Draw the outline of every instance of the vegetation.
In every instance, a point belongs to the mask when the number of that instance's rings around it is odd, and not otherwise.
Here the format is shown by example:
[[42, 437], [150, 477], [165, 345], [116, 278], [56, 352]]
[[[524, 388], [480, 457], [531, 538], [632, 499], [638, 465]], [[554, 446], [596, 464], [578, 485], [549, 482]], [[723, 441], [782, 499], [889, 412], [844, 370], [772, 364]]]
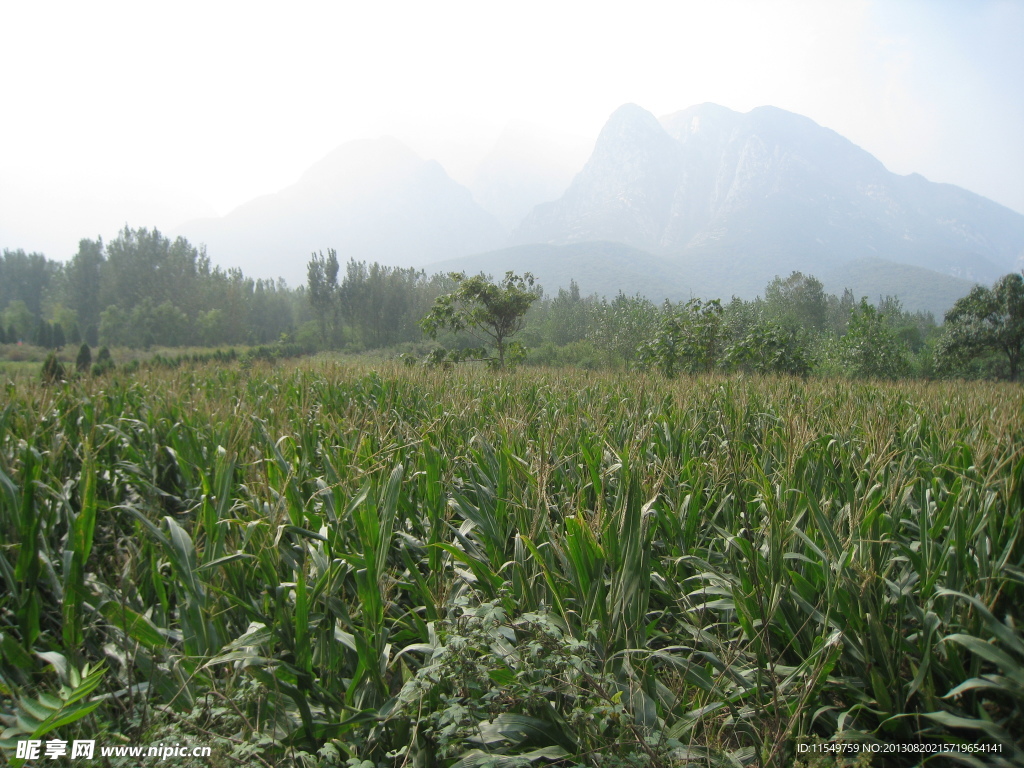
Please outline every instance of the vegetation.
[[694, 373], [712, 371], [720, 356], [720, 346], [722, 338], [722, 318], [723, 310], [719, 301], [704, 302], [699, 299], [692, 299], [679, 308], [667, 301], [662, 313], [660, 326], [652, 339], [641, 348], [641, 364], [658, 368], [670, 379], [682, 371]]
[[[436, 339], [440, 331], [466, 332], [482, 345], [456, 353], [456, 360], [471, 359], [488, 363], [492, 368], [503, 370], [509, 362], [513, 364], [525, 357], [525, 348], [510, 339], [524, 328], [526, 314], [531, 305], [541, 296], [541, 290], [530, 273], [520, 276], [508, 271], [503, 280], [496, 284], [483, 275], [468, 277], [460, 272], [448, 275], [456, 285], [456, 291], [439, 296], [431, 310], [421, 322], [421, 326], [430, 337]], [[441, 353], [439, 360], [453, 360], [452, 355]], [[489, 354], [487, 347], [494, 347], [493, 355]]]
[[969, 295], [959, 300], [946, 315], [947, 331], [942, 341], [942, 357], [945, 364], [954, 368], [970, 364], [992, 352], [1004, 358], [1007, 367], [1006, 376], [1013, 381], [1019, 377], [1024, 356], [1024, 274], [1011, 273], [998, 280], [991, 289], [977, 285]]
[[[1024, 394], [1017, 385], [977, 383], [866, 383], [706, 374], [698, 378], [524, 370], [513, 378], [468, 368], [453, 371], [320, 365], [266, 367], [255, 361], [193, 364], [8, 386], [0, 417], [0, 692], [5, 744], [29, 734], [142, 743], [158, 735], [217, 745], [219, 764], [396, 766], [559, 765], [571, 766], [791, 765], [803, 740], [989, 746], [968, 756], [977, 765], [1007, 765], [1024, 760], [1024, 646], [1018, 610], [1024, 595]], [[899, 753], [881, 764], [916, 764], [920, 755]]]
[[818, 278], [798, 272], [771, 280], [760, 298], [656, 303], [640, 296], [582, 296], [575, 282], [547, 297], [535, 282], [510, 283], [485, 276], [439, 275], [353, 260], [342, 263], [333, 249], [310, 257], [307, 284], [296, 288], [212, 266], [204, 250], [180, 238], [172, 242], [156, 231], [126, 228], [109, 243], [83, 239], [75, 256], [65, 265], [39, 255], [7, 250], [0, 257], [0, 360], [42, 362], [52, 349], [64, 363], [78, 362], [61, 348], [102, 345], [142, 351], [160, 347], [297, 345], [307, 352], [330, 350], [450, 363], [454, 359], [581, 367], [592, 369], [660, 370], [668, 374], [703, 371], [861, 378], [1021, 378], [1024, 277], [1016, 272], [1002, 278], [991, 288], [980, 286], [955, 304], [941, 327], [929, 313], [905, 311], [895, 297], [880, 296], [873, 303], [846, 290], [841, 296], [827, 294]]
[[111, 242], [83, 239], [75, 256], [66, 264], [50, 261], [41, 255], [5, 250], [0, 258], [0, 314], [7, 344], [32, 343], [48, 349], [70, 344], [108, 345], [132, 347], [245, 344], [269, 343], [295, 331], [297, 322], [305, 319], [306, 301], [280, 282], [247, 279], [239, 270], [224, 271], [212, 266], [204, 251], [179, 238], [172, 242], [155, 230], [125, 228]]

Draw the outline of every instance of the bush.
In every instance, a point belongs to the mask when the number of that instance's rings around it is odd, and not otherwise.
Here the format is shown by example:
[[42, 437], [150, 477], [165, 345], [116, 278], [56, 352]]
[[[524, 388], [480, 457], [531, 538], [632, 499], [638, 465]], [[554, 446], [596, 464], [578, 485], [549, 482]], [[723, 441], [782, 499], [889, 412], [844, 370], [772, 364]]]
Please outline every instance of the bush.
[[432, 756], [473, 760], [482, 746], [488, 755], [557, 758], [600, 751], [607, 759], [622, 758], [629, 762], [608, 765], [649, 764], [651, 754], [667, 759], [669, 751], [682, 745], [638, 724], [629, 707], [629, 684], [606, 671], [593, 643], [575, 639], [558, 617], [546, 611], [510, 616], [500, 600], [473, 605], [467, 596], [456, 599], [455, 615], [444, 621], [426, 664], [403, 686], [391, 718], [416, 724], [416, 741], [409, 746], [408, 758], [421, 751]]
[[104, 346], [99, 349], [95, 364], [92, 367], [92, 373], [94, 376], [101, 375], [109, 371], [114, 370], [115, 365], [108, 347]]
[[52, 352], [47, 357], [41, 372], [41, 376], [43, 383], [48, 384], [56, 383], [66, 378], [66, 373], [63, 365], [57, 358], [56, 354]]
[[92, 358], [91, 351], [88, 344], [83, 343], [80, 348], [76, 360], [76, 370], [80, 373], [87, 373], [92, 365]]

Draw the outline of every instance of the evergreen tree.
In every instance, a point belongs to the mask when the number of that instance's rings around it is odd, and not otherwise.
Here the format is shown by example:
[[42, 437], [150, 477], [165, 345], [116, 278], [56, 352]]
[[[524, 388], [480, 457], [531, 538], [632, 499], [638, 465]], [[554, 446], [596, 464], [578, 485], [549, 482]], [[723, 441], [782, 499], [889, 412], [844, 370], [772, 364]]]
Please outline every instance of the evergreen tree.
[[47, 384], [57, 383], [66, 377], [66, 373], [63, 366], [57, 358], [55, 353], [51, 352], [47, 357], [44, 363], [41, 373], [42, 381]]
[[83, 343], [80, 348], [76, 360], [76, 370], [80, 373], [84, 373], [88, 372], [92, 364], [92, 360], [91, 351], [89, 345]]

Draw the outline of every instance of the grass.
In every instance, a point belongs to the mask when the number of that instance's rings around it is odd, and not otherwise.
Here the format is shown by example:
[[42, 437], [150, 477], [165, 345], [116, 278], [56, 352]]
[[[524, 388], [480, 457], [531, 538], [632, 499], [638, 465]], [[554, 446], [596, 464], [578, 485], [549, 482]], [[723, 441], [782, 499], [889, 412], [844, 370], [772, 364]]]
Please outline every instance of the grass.
[[372, 765], [790, 765], [803, 742], [988, 744], [993, 751], [962, 757], [977, 764], [1009, 764], [1024, 757], [1024, 643], [1016, 620], [1024, 578], [1024, 394], [1019, 386], [976, 383], [866, 383], [713, 377], [667, 382], [657, 377], [537, 370], [502, 377], [470, 369], [449, 372], [311, 361], [299, 366], [196, 366], [113, 375], [53, 387], [17, 380], [0, 409], [0, 673], [10, 740], [31, 732], [32, 700], [61, 686], [38, 653], [57, 654], [70, 669], [104, 673], [61, 734], [92, 728], [135, 738], [169, 718], [188, 734], [219, 734], [230, 757], [251, 762]]

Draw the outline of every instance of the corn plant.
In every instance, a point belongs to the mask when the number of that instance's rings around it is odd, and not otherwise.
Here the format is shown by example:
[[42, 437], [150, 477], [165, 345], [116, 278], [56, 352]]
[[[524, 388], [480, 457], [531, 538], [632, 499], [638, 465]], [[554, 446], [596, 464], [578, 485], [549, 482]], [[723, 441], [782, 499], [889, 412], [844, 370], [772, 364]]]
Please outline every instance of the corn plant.
[[36, 660], [60, 653], [77, 670], [105, 663], [106, 674], [76, 703], [111, 731], [138, 732], [157, 714], [185, 724], [210, 699], [234, 703], [240, 734], [271, 763], [299, 750], [384, 765], [459, 766], [546, 762], [779, 766], [790, 764], [803, 740], [989, 742], [1005, 751], [971, 755], [974, 764], [1014, 759], [1021, 750], [1019, 606], [1024, 588], [1024, 396], [1019, 387], [978, 383], [859, 383], [752, 377], [681, 377], [532, 370], [510, 378], [470, 368], [453, 371], [319, 362], [293, 367], [188, 365], [44, 386], [26, 379], [8, 387], [0, 413], [0, 690], [5, 711], [34, 706], [53, 684]]

